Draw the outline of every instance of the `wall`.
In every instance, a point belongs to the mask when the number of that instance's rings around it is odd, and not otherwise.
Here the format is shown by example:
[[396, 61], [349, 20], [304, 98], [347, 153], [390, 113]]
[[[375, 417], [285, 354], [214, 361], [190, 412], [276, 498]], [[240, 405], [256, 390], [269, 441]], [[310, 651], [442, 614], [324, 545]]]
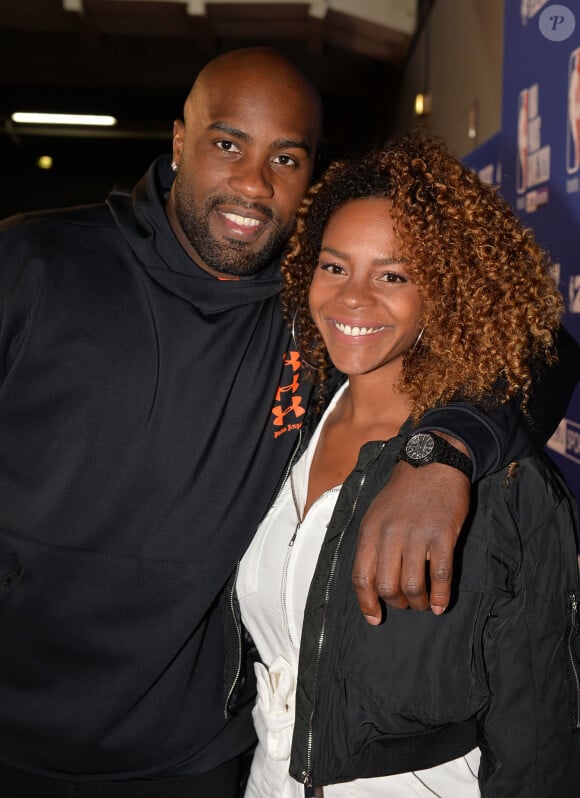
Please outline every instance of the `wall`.
[[[429, 122], [431, 129], [445, 137], [452, 152], [458, 157], [462, 157], [499, 130], [501, 125], [502, 56], [503, 50], [504, 0], [437, 0], [406, 65], [400, 92], [395, 132], [400, 133], [417, 125], [413, 110], [415, 94], [426, 87], [432, 95], [432, 110]], [[469, 138], [467, 134], [469, 109], [475, 102], [478, 107], [477, 138]]]

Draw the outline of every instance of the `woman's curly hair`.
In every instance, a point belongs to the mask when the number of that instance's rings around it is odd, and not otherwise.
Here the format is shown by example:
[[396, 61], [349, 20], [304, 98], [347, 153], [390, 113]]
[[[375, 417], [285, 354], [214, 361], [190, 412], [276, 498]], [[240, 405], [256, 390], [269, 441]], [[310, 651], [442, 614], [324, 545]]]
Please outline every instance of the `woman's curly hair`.
[[534, 361], [553, 363], [556, 357], [554, 341], [562, 313], [562, 299], [549, 272], [550, 260], [496, 189], [486, 184], [449, 153], [441, 138], [416, 131], [352, 161], [334, 162], [306, 195], [298, 211], [296, 228], [282, 266], [283, 281], [282, 304], [307, 368], [323, 390], [331, 366], [322, 340], [309, 313], [308, 294], [319, 254], [324, 229], [331, 215], [348, 201], [365, 198], [389, 199], [394, 229], [409, 275], [421, 294], [424, 331], [419, 344], [405, 354], [399, 389], [408, 396], [412, 416], [417, 419], [430, 407], [457, 399], [501, 403], [519, 394], [525, 407], [533, 375]]

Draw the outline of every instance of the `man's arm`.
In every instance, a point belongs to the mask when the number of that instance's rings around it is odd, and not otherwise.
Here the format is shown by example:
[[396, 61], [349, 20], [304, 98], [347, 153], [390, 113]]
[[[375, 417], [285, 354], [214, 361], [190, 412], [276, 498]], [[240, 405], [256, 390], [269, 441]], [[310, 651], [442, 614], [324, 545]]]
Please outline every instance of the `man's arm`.
[[[353, 582], [361, 609], [370, 624], [379, 624], [382, 614], [379, 598], [392, 607], [422, 609], [430, 608], [437, 614], [441, 614], [449, 602], [454, 546], [469, 512], [471, 487], [469, 479], [456, 467], [434, 463], [416, 469], [404, 461], [396, 465], [389, 481], [371, 505], [361, 525], [358, 548], [353, 569]], [[554, 367], [539, 369], [528, 405], [529, 418], [523, 415], [518, 398], [502, 405], [485, 409], [465, 402], [457, 402], [429, 411], [420, 422], [417, 429], [435, 431], [470, 455], [473, 466], [473, 480], [501, 468], [512, 461], [540, 450], [556, 428], [580, 379], [580, 347], [563, 327], [558, 340], [559, 360]]]

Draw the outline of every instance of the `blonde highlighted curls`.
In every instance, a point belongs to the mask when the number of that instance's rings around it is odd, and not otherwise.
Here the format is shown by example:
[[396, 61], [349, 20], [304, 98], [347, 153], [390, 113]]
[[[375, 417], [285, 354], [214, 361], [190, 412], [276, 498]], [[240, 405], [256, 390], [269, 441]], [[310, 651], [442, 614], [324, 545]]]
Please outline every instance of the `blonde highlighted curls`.
[[406, 259], [409, 275], [421, 291], [423, 335], [419, 345], [406, 354], [399, 388], [408, 396], [413, 418], [418, 418], [430, 407], [458, 399], [503, 402], [519, 394], [525, 407], [532, 381], [534, 361], [551, 364], [556, 358], [554, 339], [562, 314], [562, 299], [549, 273], [550, 260], [499, 193], [450, 155], [442, 139], [417, 131], [353, 161], [332, 163], [319, 182], [309, 190], [298, 211], [296, 228], [282, 267], [283, 280], [282, 303], [287, 320], [295, 319], [296, 341], [320, 386], [324, 387], [330, 367], [325, 347], [309, 314], [308, 295], [326, 224], [333, 212], [349, 201], [364, 198], [382, 198], [391, 201], [393, 225], [401, 248], [397, 254]]

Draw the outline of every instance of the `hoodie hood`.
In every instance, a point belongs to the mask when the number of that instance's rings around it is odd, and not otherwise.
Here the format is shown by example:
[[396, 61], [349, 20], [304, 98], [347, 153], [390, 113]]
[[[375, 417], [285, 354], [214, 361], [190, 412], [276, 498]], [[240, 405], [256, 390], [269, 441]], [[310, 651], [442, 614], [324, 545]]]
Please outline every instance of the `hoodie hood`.
[[189, 302], [204, 314], [217, 313], [272, 297], [279, 293], [281, 283], [278, 259], [255, 275], [241, 280], [220, 280], [209, 274], [190, 258], [174, 235], [165, 210], [165, 205], [173, 180], [169, 156], [160, 156], [151, 166], [145, 175], [136, 185], [132, 193], [121, 189], [113, 189], [108, 198], [107, 203], [118, 227], [126, 241], [149, 274], [159, 285]]

